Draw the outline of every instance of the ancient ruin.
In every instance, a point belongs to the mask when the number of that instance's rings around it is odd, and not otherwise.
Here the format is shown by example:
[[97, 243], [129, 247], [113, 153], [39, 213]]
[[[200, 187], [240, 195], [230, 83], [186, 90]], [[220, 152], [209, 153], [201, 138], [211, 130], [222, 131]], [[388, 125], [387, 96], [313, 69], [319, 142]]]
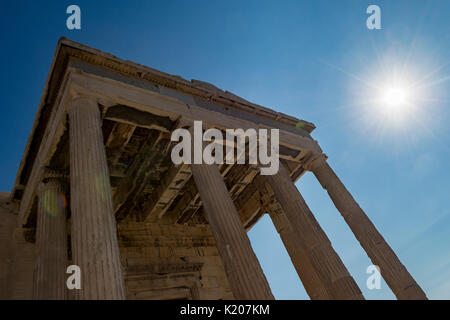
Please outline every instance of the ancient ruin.
[[[305, 171], [311, 171], [326, 190], [337, 208], [374, 264], [379, 266], [383, 277], [398, 299], [427, 299], [424, 293], [330, 167], [319, 145], [310, 135], [314, 128], [313, 124], [254, 104], [208, 83], [167, 74], [62, 38], [58, 44], [33, 127], [11, 193], [0, 193], [0, 299], [273, 299], [273, 295], [246, 233], [265, 213], [269, 214], [311, 299], [365, 299], [294, 184]], [[258, 164], [188, 164], [174, 165], [170, 158], [171, 132], [178, 128], [190, 128], [194, 120], [200, 120], [211, 129], [279, 128], [279, 171], [274, 175], [261, 175]], [[81, 268], [81, 289], [68, 290], [66, 269], [71, 264]]]

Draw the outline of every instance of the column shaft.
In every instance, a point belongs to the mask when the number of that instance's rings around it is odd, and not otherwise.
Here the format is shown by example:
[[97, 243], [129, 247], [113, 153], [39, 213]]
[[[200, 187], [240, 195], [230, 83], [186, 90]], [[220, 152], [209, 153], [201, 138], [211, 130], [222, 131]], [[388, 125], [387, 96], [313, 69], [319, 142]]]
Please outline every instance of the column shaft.
[[216, 165], [198, 164], [191, 165], [193, 177], [202, 201], [208, 221], [220, 255], [235, 298], [247, 300], [260, 299], [273, 299], [272, 293], [262, 269], [256, 256], [252, 248], [245, 230], [239, 218], [238, 213], [231, 198], [224, 182]]
[[37, 250], [37, 258], [34, 279], [33, 299], [64, 300], [66, 287], [67, 249], [67, 239], [65, 197], [65, 191], [60, 181], [51, 178], [50, 180], [42, 184], [39, 189], [39, 199], [37, 217], [36, 242]]
[[326, 161], [325, 156], [322, 155], [315, 158], [308, 164], [307, 169], [312, 171], [316, 177], [328, 194], [361, 245], [375, 265], [379, 266], [381, 274], [391, 289], [398, 299], [427, 299], [425, 294], [393, 251], [376, 228], [339, 179]]
[[[307, 293], [312, 300], [325, 300], [331, 298], [325, 286], [322, 282], [311, 263], [306, 251], [299, 245], [301, 241], [291, 225], [280, 205], [275, 201], [271, 205], [267, 205], [266, 209], [289, 255], [293, 265]], [[266, 194], [271, 194], [264, 186], [260, 186], [260, 191]]]
[[81, 269], [82, 286], [78, 293], [79, 299], [125, 299], [125, 292], [120, 260], [115, 217], [114, 218], [111, 190], [106, 156], [101, 127], [101, 119], [97, 103], [89, 98], [82, 97], [74, 100], [69, 107], [70, 149], [70, 177], [72, 225], [72, 248], [74, 264], [78, 265]]
[[360, 290], [332, 246], [326, 235], [320, 227], [295, 185], [291, 180], [284, 166], [280, 162], [280, 167], [278, 173], [266, 176], [267, 181], [274, 193], [277, 200], [281, 206], [292, 228], [297, 235], [298, 243], [301, 249], [305, 251], [309, 258], [310, 262], [322, 283], [326, 288], [331, 299], [364, 299]]

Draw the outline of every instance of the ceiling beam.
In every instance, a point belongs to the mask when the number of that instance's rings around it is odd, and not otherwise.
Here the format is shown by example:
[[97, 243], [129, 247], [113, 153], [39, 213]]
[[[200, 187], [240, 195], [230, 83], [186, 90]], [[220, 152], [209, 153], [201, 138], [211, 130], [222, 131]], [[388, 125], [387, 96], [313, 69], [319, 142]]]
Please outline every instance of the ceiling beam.
[[151, 133], [139, 152], [127, 173], [127, 177], [123, 181], [117, 188], [113, 199], [114, 211], [118, 220], [120, 220], [127, 216], [129, 212], [135, 204], [137, 198], [141, 196], [146, 187], [149, 180], [156, 171], [159, 170], [160, 166], [166, 155], [170, 145], [170, 138], [161, 132], [157, 133], [156, 140], [153, 133]]
[[142, 220], [148, 222], [156, 221], [162, 217], [168, 209], [178, 194], [183, 188], [192, 175], [191, 173], [190, 166], [185, 164], [182, 164], [171, 167], [163, 177], [160, 184], [150, 196], [143, 208], [142, 213]]
[[117, 163], [134, 133], [136, 126], [122, 123], [116, 123], [108, 138], [106, 142], [106, 151], [109, 167], [113, 168]]

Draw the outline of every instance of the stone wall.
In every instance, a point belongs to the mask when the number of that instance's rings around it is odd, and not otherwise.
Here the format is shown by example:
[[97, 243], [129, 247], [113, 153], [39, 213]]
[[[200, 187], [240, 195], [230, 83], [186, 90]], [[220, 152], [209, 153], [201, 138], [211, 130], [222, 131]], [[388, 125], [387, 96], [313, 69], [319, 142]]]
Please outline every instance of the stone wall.
[[36, 253], [34, 243], [26, 242], [22, 232], [17, 229], [17, 209], [9, 200], [9, 193], [5, 192], [0, 192], [0, 283], [0, 299], [32, 299], [33, 277]]
[[[118, 231], [121, 258], [127, 291], [127, 299], [234, 299], [227, 278], [212, 235], [208, 226], [161, 225], [153, 223], [130, 223], [119, 224]], [[0, 191], [0, 299], [32, 299], [33, 276], [36, 258], [36, 244], [25, 241], [22, 230], [17, 226], [17, 209], [9, 201], [9, 193]]]
[[9, 202], [9, 193], [5, 192], [0, 192], [0, 299], [9, 299], [9, 287], [8, 282], [10, 269], [12, 260], [11, 253], [11, 241], [15, 227], [16, 223], [16, 216], [14, 213], [13, 206]]
[[213, 238], [207, 226], [162, 225], [151, 223], [121, 223], [118, 228], [121, 259], [127, 290], [127, 299], [234, 299], [227, 278]]

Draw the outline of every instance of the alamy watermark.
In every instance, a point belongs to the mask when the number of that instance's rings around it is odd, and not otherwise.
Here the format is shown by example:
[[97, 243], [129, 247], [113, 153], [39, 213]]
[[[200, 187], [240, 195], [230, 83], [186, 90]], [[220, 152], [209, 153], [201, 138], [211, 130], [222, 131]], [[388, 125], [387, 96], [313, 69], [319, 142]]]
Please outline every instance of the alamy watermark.
[[367, 267], [366, 272], [368, 274], [370, 274], [366, 282], [366, 285], [369, 290], [380, 289], [381, 289], [381, 278], [380, 267], [376, 265], [371, 265]]
[[377, 29], [377, 30], [381, 29], [381, 10], [379, 6], [377, 5], [371, 5], [367, 8], [366, 13], [368, 14], [372, 14], [367, 18], [366, 23], [366, 25], [369, 30]]
[[66, 272], [67, 274], [71, 274], [68, 278], [66, 282], [66, 285], [69, 290], [77, 289], [77, 290], [81, 289], [81, 269], [79, 266], [75, 265], [70, 265], [69, 267], [68, 265]]
[[77, 5], [71, 5], [67, 7], [66, 12], [66, 13], [71, 15], [66, 19], [66, 25], [69, 30], [75, 30], [73, 29], [80, 30], [81, 28], [81, 10], [79, 6]]
[[[77, 5], [69, 5], [66, 10], [66, 13], [71, 15], [66, 19], [66, 25], [69, 30], [81, 30], [81, 8]], [[381, 29], [381, 8], [377, 5], [369, 5], [366, 10], [366, 13], [371, 15], [366, 19], [366, 25], [369, 30], [377, 29], [377, 30]]]
[[[193, 138], [190, 130], [182, 128], [177, 129], [172, 132], [171, 140], [179, 142], [172, 148], [171, 157], [174, 164], [224, 164], [245, 164], [248, 153], [248, 164], [261, 165], [261, 175], [273, 175], [277, 173], [279, 168], [279, 129], [270, 129], [270, 137], [268, 129], [257, 129], [250, 128], [244, 131], [243, 129], [225, 129], [225, 136], [221, 130], [214, 128], [210, 128], [203, 132], [203, 128], [202, 121], [194, 121], [193, 132]], [[204, 142], [211, 142], [205, 146]]]

